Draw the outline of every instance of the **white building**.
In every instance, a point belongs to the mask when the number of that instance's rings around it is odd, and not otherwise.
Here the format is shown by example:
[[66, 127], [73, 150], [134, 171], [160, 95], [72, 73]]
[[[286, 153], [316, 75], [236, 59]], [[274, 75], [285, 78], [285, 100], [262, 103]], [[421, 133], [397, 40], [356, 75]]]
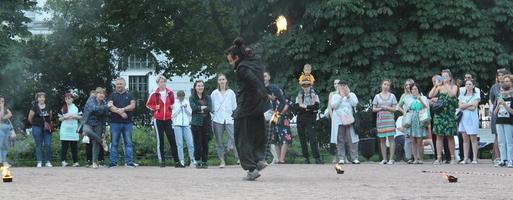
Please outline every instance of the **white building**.
[[45, 4], [47, 0], [37, 0], [37, 8], [40, 8], [35, 11], [25, 12], [25, 16], [31, 19], [32, 21], [28, 24], [27, 25], [28, 29], [32, 34], [37, 35], [47, 35], [51, 33], [51, 31], [47, 25], [44, 23], [51, 19], [51, 14], [47, 12], [42, 11], [41, 9]]
[[[145, 58], [137, 58], [134, 56], [130, 56], [126, 58], [123, 58], [118, 66], [118, 70], [119, 76], [124, 78], [127, 81], [129, 90], [137, 94], [140, 102], [147, 99], [150, 93], [157, 89], [156, 77], [159, 75], [155, 72], [157, 60], [154, 55], [150, 55]], [[178, 76], [168, 77], [167, 87], [175, 92], [182, 90], [185, 92], [187, 99], [190, 96], [192, 87], [193, 87], [193, 82], [190, 76], [185, 75], [183, 76]], [[204, 80], [209, 77], [200, 77]]]
[[[157, 75], [155, 72], [157, 62], [162, 62], [167, 60], [164, 56], [154, 55], [153, 54], [144, 58], [138, 58], [132, 56], [121, 58], [119, 62], [115, 64], [117, 69], [116, 73], [127, 81], [128, 89], [139, 96], [138, 101], [140, 103], [144, 103], [150, 93], [154, 91], [157, 87], [156, 79]], [[39, 8], [38, 11], [32, 12], [25, 12], [25, 15], [33, 21], [27, 25], [30, 32], [34, 35], [47, 35], [52, 33], [46, 23], [52, 17], [50, 13], [42, 11]], [[186, 98], [190, 96], [193, 83], [190, 76], [178, 76], [168, 77], [168, 81], [167, 86], [174, 91], [182, 90], [186, 93]], [[45, 4], [47, 0], [37, 0], [37, 7], [42, 8]]]

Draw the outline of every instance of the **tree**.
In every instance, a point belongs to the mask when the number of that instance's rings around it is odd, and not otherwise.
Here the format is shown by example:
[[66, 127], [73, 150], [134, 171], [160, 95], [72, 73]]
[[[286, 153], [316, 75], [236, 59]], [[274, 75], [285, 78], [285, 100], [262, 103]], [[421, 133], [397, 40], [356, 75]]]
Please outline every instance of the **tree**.
[[[6, 104], [12, 110], [19, 109], [20, 93], [24, 91], [26, 82], [27, 68], [31, 61], [24, 54], [23, 44], [19, 40], [18, 38], [30, 36], [30, 33], [27, 29], [26, 23], [30, 22], [30, 19], [24, 16], [24, 11], [29, 11], [34, 9], [35, 3], [30, 1], [14, 0], [4, 0], [0, 6], [0, 95], [5, 96], [7, 101]], [[22, 118], [20, 113], [14, 113], [14, 118], [18, 119]], [[28, 83], [26, 87], [30, 86]]]
[[[430, 79], [432, 75], [438, 73], [444, 68], [449, 68], [457, 78], [469, 71], [476, 76], [481, 88], [493, 82], [496, 67], [508, 67], [513, 60], [511, 47], [513, 43], [511, 39], [511, 10], [513, 3], [507, 0], [485, 1], [460, 0], [456, 1], [439, 1], [415, 0], [399, 1], [395, 0], [373, 1], [352, 0], [348, 1], [332, 0], [318, 0], [303, 4], [292, 16], [301, 16], [290, 20], [293, 22], [288, 32], [280, 36], [276, 36], [272, 33], [265, 34], [254, 46], [266, 62], [273, 73], [286, 76], [274, 77], [286, 89], [288, 94], [296, 94], [299, 87], [296, 79], [305, 63], [313, 63], [315, 76], [320, 80], [314, 87], [323, 95], [325, 102], [329, 90], [332, 90], [331, 81], [337, 78], [345, 79], [363, 102], [368, 102], [379, 89], [380, 81], [385, 78], [393, 79], [395, 94], [401, 94], [402, 82], [407, 78], [412, 78], [420, 82], [423, 91], [428, 91], [431, 86]], [[292, 4], [292, 1], [274, 1], [270, 7], [286, 2]], [[242, 15], [252, 17], [253, 13], [249, 12]]]
[[104, 36], [108, 47], [122, 55], [138, 54], [142, 55], [153, 52], [165, 55], [169, 61], [161, 64], [157, 71], [163, 71], [169, 75], [189, 73], [202, 75], [211, 74], [218, 69], [218, 64], [223, 62], [223, 52], [237, 34], [236, 30], [233, 25], [233, 15], [235, 11], [232, 7], [225, 5], [226, 1], [203, 0], [159, 1], [149, 0], [135, 1], [121, 0], [123, 1], [105, 0], [101, 20], [105, 29]]

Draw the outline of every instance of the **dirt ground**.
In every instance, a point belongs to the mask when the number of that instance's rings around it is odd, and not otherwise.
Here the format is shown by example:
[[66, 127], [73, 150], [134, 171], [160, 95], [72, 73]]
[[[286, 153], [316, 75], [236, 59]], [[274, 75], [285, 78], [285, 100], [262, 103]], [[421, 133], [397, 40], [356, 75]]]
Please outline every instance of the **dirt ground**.
[[[409, 165], [402, 163], [390, 166], [369, 162], [358, 165], [344, 165], [345, 174], [337, 175], [332, 164], [316, 165], [276, 165], [266, 168], [262, 173], [262, 177], [253, 182], [242, 181], [243, 172], [239, 166], [230, 166], [224, 169], [212, 166], [208, 169], [141, 167], [133, 169], [122, 167], [110, 169], [105, 168], [99, 169], [62, 167], [44, 168], [12, 168], [14, 183], [0, 183], [0, 191], [3, 199], [319, 199], [479, 199], [513, 199], [513, 169], [503, 168], [494, 168], [490, 162], [482, 163], [475, 165], [448, 165], [434, 166], [430, 164], [418, 165]], [[439, 171], [446, 171], [460, 179], [457, 183], [447, 183]], [[424, 169], [432, 172], [422, 173]]]

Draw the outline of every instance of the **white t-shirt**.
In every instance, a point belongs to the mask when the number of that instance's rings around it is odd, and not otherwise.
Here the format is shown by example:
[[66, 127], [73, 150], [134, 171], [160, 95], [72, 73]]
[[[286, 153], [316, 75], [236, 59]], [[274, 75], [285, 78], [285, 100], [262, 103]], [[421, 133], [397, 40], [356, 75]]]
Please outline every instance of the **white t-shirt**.
[[398, 129], [401, 127], [402, 127], [402, 122], [403, 116], [399, 116], [396, 121], [396, 131], [394, 137], [395, 138], [399, 136], [403, 136], [406, 134], [402, 132]]
[[163, 103], [165, 104], [166, 102], [167, 95], [166, 90], [162, 90], [164, 91], [160, 91], [160, 97]]

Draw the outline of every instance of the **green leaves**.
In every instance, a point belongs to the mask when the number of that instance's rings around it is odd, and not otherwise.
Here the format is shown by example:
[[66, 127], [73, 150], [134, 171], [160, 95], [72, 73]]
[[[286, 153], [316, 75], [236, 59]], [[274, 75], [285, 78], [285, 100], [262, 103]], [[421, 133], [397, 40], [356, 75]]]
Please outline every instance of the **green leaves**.
[[[401, 84], [407, 78], [413, 78], [420, 83], [425, 92], [431, 87], [431, 76], [446, 68], [451, 69], [456, 77], [461, 79], [464, 73], [469, 72], [477, 76], [477, 80], [481, 86], [493, 83], [494, 68], [512, 65], [513, 41], [512, 32], [513, 18], [513, 2], [505, 0], [479, 2], [468, 0], [444, 1], [417, 0], [395, 1], [389, 0], [377, 1], [355, 0], [318, 0], [303, 4], [298, 13], [299, 17], [290, 19], [294, 23], [286, 34], [277, 37], [270, 34], [258, 41], [256, 47], [259, 51], [273, 73], [283, 74], [279, 81], [285, 83], [288, 94], [296, 95], [298, 87], [289, 87], [297, 85], [296, 79], [305, 63], [313, 63], [314, 74], [319, 81], [314, 87], [323, 95], [332, 90], [331, 81], [336, 78], [342, 78], [348, 81], [353, 88], [358, 88], [358, 95], [363, 99], [369, 99], [379, 91], [380, 83], [383, 78], [392, 78], [394, 92], [402, 93]], [[249, 12], [241, 16], [253, 16]], [[271, 3], [268, 7], [276, 6]], [[296, 67], [290, 69], [291, 65]]]

